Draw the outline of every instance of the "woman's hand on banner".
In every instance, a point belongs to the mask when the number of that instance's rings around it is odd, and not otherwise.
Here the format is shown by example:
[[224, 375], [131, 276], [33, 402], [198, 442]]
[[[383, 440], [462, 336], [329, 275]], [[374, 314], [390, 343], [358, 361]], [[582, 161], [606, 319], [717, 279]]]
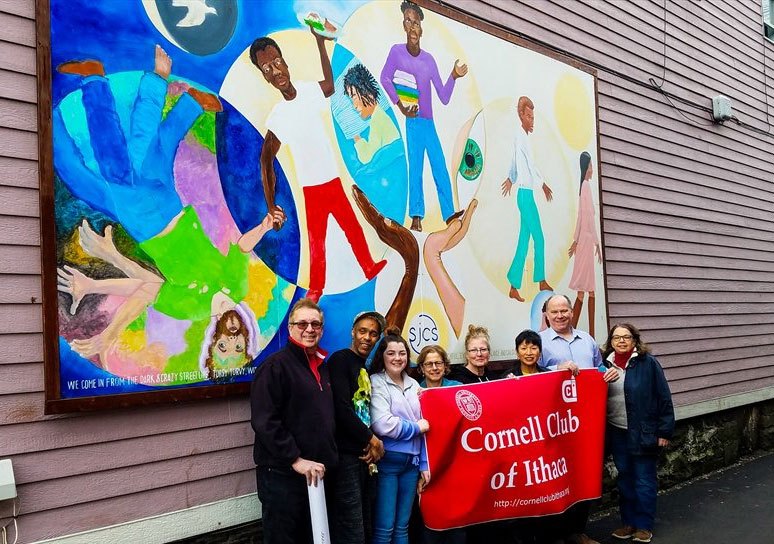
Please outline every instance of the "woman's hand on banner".
[[421, 494], [429, 483], [431, 478], [429, 470], [424, 470], [420, 472], [420, 477], [417, 484], [417, 494]]
[[429, 428], [429, 422], [425, 419], [419, 419], [417, 422], [418, 425], [420, 430], [420, 433], [424, 434], [424, 433], [428, 432]]

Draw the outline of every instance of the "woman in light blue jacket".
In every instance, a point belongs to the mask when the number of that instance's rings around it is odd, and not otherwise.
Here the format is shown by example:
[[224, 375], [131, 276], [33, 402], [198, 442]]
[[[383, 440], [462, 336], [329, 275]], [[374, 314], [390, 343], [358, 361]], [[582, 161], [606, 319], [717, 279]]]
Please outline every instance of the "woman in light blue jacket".
[[405, 372], [409, 362], [409, 347], [397, 328], [389, 328], [376, 351], [371, 369], [371, 424], [373, 432], [384, 442], [385, 454], [378, 464], [378, 481], [375, 511], [373, 544], [407, 544], [409, 519], [420, 473], [427, 482], [430, 478], [421, 435], [429, 430], [429, 424], [421, 415], [418, 397], [419, 384]]

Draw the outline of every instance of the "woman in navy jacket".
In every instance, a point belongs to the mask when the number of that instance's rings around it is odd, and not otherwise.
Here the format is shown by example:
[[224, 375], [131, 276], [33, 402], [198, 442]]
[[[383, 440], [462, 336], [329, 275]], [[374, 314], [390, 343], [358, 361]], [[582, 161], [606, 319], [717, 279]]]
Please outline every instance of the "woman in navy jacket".
[[637, 328], [625, 322], [611, 327], [603, 352], [607, 366], [617, 369], [622, 379], [609, 383], [607, 412], [608, 416], [607, 440], [618, 474], [619, 503], [623, 526], [613, 531], [612, 536], [622, 540], [631, 538], [633, 542], [651, 542], [656, 508], [657, 482], [657, 463], [659, 450], [669, 444], [674, 428], [674, 411], [669, 387], [660, 363], [650, 352], [648, 346], [642, 342]]

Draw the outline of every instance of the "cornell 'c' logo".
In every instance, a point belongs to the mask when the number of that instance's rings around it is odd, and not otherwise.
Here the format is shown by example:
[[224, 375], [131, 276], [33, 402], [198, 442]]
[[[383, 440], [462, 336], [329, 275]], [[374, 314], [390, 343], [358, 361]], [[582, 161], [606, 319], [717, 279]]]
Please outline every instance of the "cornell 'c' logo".
[[467, 390], [458, 390], [455, 396], [455, 400], [460, 413], [467, 419], [471, 421], [476, 421], [482, 415], [482, 403], [475, 394]]

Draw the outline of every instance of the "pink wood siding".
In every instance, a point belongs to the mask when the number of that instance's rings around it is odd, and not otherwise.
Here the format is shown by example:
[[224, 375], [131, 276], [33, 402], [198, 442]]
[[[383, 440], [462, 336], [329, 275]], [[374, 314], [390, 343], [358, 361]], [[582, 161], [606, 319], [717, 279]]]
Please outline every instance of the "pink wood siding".
[[[605, 70], [599, 70], [599, 102], [603, 212], [610, 319], [638, 323], [667, 370], [676, 402], [681, 405], [774, 385], [774, 173], [774, 139], [737, 126], [696, 126], [709, 122], [705, 113], [675, 102], [694, 123], [684, 120], [656, 91], [633, 84]], [[23, 513], [20, 529], [22, 543], [147, 517], [254, 491], [248, 405], [244, 398], [98, 413], [44, 417], [38, 202], [34, 0], [0, 0], [0, 457], [13, 459]], [[709, 97], [722, 92], [733, 99], [737, 117], [761, 130], [769, 130], [765, 100], [774, 108], [774, 47], [766, 42], [769, 80], [764, 83], [760, 9], [758, 1], [707, 0], [697, 2], [668, 2], [666, 91], [709, 106]], [[453, 5], [640, 81], [662, 78], [664, 28], [662, 2], [554, 1], [454, 0]]]
[[243, 398], [99, 413], [44, 416], [43, 355], [40, 267], [40, 234], [38, 192], [34, 0], [0, 0], [0, 458], [12, 458], [23, 514], [20, 520], [20, 544], [148, 517], [254, 492], [255, 484], [252, 461], [248, 402]]
[[[706, 0], [700, 2], [667, 2], [665, 37], [663, 1], [634, 2], [533, 0], [519, 1], [490, 0], [479, 2], [456, 0], [450, 3], [462, 10], [571, 53], [599, 67], [600, 166], [610, 321], [631, 321], [640, 328], [665, 367], [677, 405], [683, 405], [774, 385], [774, 151], [774, 89], [774, 45], [762, 38], [760, 1]], [[650, 77], [660, 83], [665, 73], [664, 90], [708, 108], [711, 97], [721, 93], [731, 98], [738, 119], [770, 134], [765, 136], [729, 122], [724, 126], [711, 125], [708, 113], [674, 101], [690, 122], [673, 109], [656, 90], [636, 85], [611, 71], [646, 83]], [[764, 46], [767, 76], [764, 82]], [[664, 38], [667, 45], [664, 72]]]

